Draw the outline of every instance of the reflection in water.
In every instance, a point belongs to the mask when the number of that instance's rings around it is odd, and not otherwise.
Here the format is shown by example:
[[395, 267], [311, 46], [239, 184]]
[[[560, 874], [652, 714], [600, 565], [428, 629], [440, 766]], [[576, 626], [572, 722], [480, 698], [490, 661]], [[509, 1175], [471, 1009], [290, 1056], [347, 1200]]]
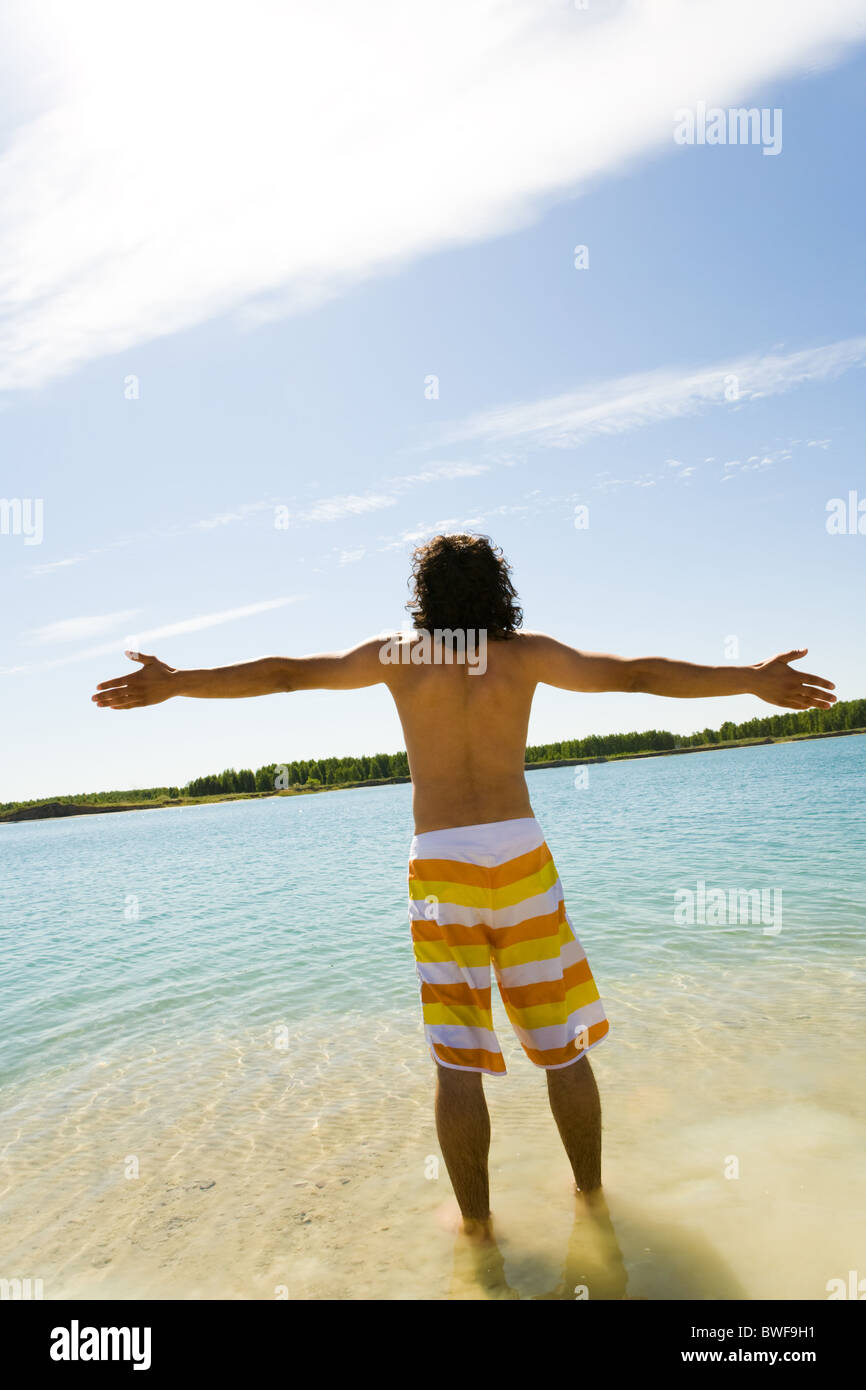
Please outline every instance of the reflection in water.
[[508, 1284], [503, 1254], [494, 1238], [482, 1243], [472, 1242], [462, 1235], [458, 1235], [454, 1248], [452, 1277], [449, 1292], [450, 1298], [457, 1300], [487, 1299], [492, 1300], [516, 1300], [520, 1298], [519, 1292]]
[[601, 1196], [589, 1203], [578, 1197], [575, 1204], [575, 1215], [561, 1280], [550, 1292], [535, 1297], [544, 1300], [620, 1300], [625, 1299], [628, 1279], [623, 1258], [605, 1198]]

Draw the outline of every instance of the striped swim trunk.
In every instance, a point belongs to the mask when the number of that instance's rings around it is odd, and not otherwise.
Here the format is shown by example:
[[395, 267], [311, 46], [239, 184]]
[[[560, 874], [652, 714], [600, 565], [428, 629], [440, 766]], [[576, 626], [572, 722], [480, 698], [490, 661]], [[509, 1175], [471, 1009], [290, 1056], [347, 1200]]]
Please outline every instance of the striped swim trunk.
[[549, 1069], [569, 1066], [607, 1034], [609, 1025], [586, 956], [571, 926], [558, 873], [538, 822], [530, 817], [421, 833], [412, 840], [409, 864], [409, 911], [427, 1040], [435, 1061], [449, 1068], [503, 1075], [507, 1068], [492, 1023], [490, 966], [492, 962], [506, 1012], [527, 1055], [534, 1064]]

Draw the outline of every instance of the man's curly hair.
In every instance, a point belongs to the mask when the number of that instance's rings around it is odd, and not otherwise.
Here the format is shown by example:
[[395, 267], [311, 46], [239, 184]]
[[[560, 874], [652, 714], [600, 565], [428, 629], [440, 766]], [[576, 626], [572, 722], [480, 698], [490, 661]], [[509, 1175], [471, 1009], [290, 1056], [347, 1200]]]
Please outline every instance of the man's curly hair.
[[411, 597], [407, 606], [416, 629], [484, 629], [489, 639], [508, 639], [523, 622], [522, 610], [516, 603], [517, 594], [512, 582], [510, 568], [501, 551], [485, 536], [458, 533], [435, 536], [414, 550], [410, 581]]

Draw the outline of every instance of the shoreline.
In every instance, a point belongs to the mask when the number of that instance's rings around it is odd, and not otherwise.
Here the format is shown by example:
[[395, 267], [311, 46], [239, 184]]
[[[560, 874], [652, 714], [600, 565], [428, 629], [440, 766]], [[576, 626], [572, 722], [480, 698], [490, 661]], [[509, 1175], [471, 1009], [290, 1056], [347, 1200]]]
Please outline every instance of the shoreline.
[[[130, 802], [80, 804], [51, 800], [35, 805], [0, 813], [0, 825], [34, 820], [59, 819], [71, 816], [206, 805], [235, 801], [243, 801], [316, 794], [325, 792], [410, 783], [410, 776], [395, 776], [362, 781], [339, 783], [309, 788], [299, 787], [278, 791], [229, 793], [198, 797], [163, 798]], [[866, 734], [866, 727], [721, 741], [717, 743], [623, 753], [527, 762], [524, 766], [525, 772], [568, 766], [577, 766], [741, 748]]]

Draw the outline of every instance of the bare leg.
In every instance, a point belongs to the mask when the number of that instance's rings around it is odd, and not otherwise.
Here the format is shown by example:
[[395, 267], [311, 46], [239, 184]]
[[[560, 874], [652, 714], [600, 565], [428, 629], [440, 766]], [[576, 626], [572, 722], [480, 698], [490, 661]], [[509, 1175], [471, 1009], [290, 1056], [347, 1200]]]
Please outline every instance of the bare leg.
[[590, 1200], [600, 1197], [601, 1181], [601, 1111], [598, 1091], [588, 1058], [584, 1055], [580, 1060], [564, 1068], [547, 1070], [548, 1095], [552, 1112], [573, 1171], [577, 1190]]
[[465, 1234], [483, 1239], [490, 1237], [488, 1158], [490, 1138], [490, 1121], [483, 1089], [481, 1073], [461, 1071], [437, 1065], [437, 1083], [435, 1109], [437, 1130], [440, 1146], [462, 1216]]

